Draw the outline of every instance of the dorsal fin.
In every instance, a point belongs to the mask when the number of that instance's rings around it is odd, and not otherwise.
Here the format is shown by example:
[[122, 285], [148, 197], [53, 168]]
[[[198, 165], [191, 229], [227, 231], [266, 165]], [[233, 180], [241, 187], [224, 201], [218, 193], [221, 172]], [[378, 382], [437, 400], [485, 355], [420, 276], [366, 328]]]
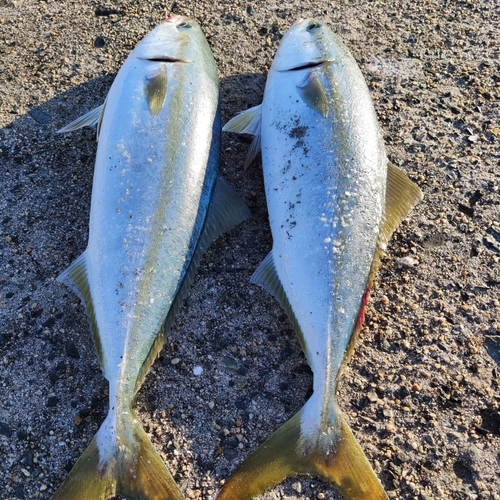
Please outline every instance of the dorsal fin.
[[219, 177], [214, 188], [214, 192], [201, 241], [203, 246], [204, 252], [212, 242], [220, 235], [228, 231], [251, 215], [250, 211], [245, 203], [229, 184], [221, 177]]
[[398, 226], [405, 218], [418, 201], [422, 199], [423, 195], [419, 187], [409, 179], [404, 172], [389, 162], [388, 164], [386, 190], [386, 200], [383, 220], [380, 233], [379, 240], [382, 246], [386, 245], [391, 235]]
[[314, 70], [309, 71], [304, 79], [297, 87], [299, 95], [306, 105], [313, 109], [326, 118], [328, 115], [328, 102], [327, 95], [322, 82]]
[[192, 258], [182, 282], [165, 320], [162, 331], [157, 337], [140, 371], [135, 387], [136, 391], [140, 388], [149, 369], [164, 344], [165, 338], [173, 324], [176, 315], [187, 296], [202, 257], [209, 246], [217, 237], [226, 232], [250, 216], [250, 211], [244, 202], [222, 177], [218, 177], [214, 189], [214, 193], [210, 205], [203, 230]]

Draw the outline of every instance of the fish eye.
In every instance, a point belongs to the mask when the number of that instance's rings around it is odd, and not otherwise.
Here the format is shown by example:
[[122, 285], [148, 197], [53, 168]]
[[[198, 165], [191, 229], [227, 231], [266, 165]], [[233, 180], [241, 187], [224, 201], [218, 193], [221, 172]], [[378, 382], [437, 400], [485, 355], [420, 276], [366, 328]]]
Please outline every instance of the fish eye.
[[310, 32], [315, 30], [321, 27], [321, 24], [316, 22], [313, 22], [307, 26], [306, 30]]
[[181, 22], [178, 26], [178, 28], [185, 28], [187, 29], [192, 27], [192, 25], [186, 22]]

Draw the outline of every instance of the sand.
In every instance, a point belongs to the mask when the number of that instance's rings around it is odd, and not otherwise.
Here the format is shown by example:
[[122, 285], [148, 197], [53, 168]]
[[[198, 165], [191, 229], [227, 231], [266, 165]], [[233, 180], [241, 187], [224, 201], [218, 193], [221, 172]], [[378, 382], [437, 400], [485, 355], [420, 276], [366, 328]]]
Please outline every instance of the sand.
[[[318, 16], [342, 37], [357, 60], [371, 90], [390, 158], [420, 186], [425, 197], [392, 237], [380, 269], [357, 347], [339, 388], [340, 406], [391, 499], [500, 499], [500, 319], [500, 150], [499, 3], [490, 1], [397, 1], [319, 2], [314, 1], [128, 2], [0, 0], [0, 499], [50, 499], [97, 430], [107, 411], [107, 384], [100, 371], [85, 313], [76, 296], [54, 279], [86, 246], [96, 139], [92, 128], [65, 135], [54, 134], [59, 127], [103, 102], [116, 72], [134, 45], [169, 13], [192, 15], [199, 21], [213, 50], [220, 72], [223, 122], [241, 110], [260, 103], [266, 75], [282, 35], [298, 17]], [[252, 218], [218, 239], [208, 250], [189, 296], [164, 347], [139, 394], [137, 408], [141, 421], [187, 498], [211, 499], [242, 460], [304, 404], [312, 388], [312, 377], [293, 329], [275, 300], [248, 279], [272, 246], [259, 158], [246, 173], [243, 168], [249, 138], [225, 134], [220, 170], [252, 209]], [[332, 486], [305, 475], [288, 480], [262, 495], [262, 500], [340, 499]]]

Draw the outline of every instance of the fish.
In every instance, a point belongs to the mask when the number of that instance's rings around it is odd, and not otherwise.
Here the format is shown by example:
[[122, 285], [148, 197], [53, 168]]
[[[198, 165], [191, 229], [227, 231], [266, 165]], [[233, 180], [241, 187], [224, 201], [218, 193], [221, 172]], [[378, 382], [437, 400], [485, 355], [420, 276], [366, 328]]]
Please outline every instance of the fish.
[[393, 231], [422, 197], [420, 189], [398, 168], [389, 162], [368, 87], [355, 60], [343, 43], [324, 22], [314, 19], [300, 19], [284, 34], [267, 77], [262, 103], [235, 116], [223, 127], [223, 131], [254, 135], [245, 166], [249, 165], [257, 153], [261, 151], [266, 198], [273, 241], [272, 249], [253, 274], [251, 281], [271, 293], [281, 305], [297, 333], [313, 374], [313, 393], [302, 408], [249, 456], [225, 483], [217, 500], [240, 500], [253, 498], [286, 478], [300, 474], [314, 475], [334, 485], [347, 500], [379, 500], [389, 498], [342, 414], [337, 401], [337, 393], [340, 377], [350, 357], [364, 318], [364, 311], [381, 256]]
[[97, 434], [55, 494], [52, 500], [102, 500], [118, 495], [134, 500], [181, 500], [183, 495], [137, 419], [133, 406], [135, 397], [159, 351], [191, 284], [203, 253], [214, 239], [248, 217], [249, 210], [243, 201], [219, 174], [220, 128], [219, 80], [213, 55], [199, 25], [189, 17], [171, 16], [145, 36], [130, 54], [119, 71], [103, 104], [60, 130], [66, 132], [97, 123], [98, 141], [92, 192], [88, 247], [58, 278], [80, 297], [86, 309], [102, 371], [109, 383], [109, 411]]

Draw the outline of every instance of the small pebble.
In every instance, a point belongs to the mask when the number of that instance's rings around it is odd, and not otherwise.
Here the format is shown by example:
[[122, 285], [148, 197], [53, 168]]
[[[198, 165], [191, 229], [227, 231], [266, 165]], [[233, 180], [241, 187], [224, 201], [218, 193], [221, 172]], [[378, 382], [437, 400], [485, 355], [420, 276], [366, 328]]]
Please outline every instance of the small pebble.
[[99, 48], [100, 48], [104, 47], [105, 43], [105, 39], [101, 36], [99, 36], [95, 39], [94, 43], [94, 47]]
[[59, 401], [58, 397], [56, 396], [50, 396], [47, 401], [47, 405], [50, 407], [52, 407], [56, 406]]
[[66, 354], [71, 357], [75, 359], [79, 359], [80, 357], [78, 350], [75, 343], [70, 340], [66, 342], [65, 346]]
[[397, 259], [396, 264], [398, 268], [411, 267], [418, 265], [419, 261], [413, 257], [407, 256], [408, 257], [404, 257]]
[[229, 356], [224, 356], [220, 361], [219, 363], [221, 367], [222, 368], [229, 371], [237, 371], [238, 367], [238, 365], [237, 361], [233, 358]]
[[195, 376], [200, 376], [203, 372], [203, 368], [200, 366], [196, 366], [193, 368], [193, 372]]
[[46, 125], [50, 123], [52, 120], [52, 116], [44, 112], [39, 109], [34, 108], [29, 111], [29, 115], [38, 123], [42, 125]]
[[396, 432], [397, 428], [396, 427], [393, 423], [387, 423], [385, 427], [385, 428], [387, 432], [392, 434]]

